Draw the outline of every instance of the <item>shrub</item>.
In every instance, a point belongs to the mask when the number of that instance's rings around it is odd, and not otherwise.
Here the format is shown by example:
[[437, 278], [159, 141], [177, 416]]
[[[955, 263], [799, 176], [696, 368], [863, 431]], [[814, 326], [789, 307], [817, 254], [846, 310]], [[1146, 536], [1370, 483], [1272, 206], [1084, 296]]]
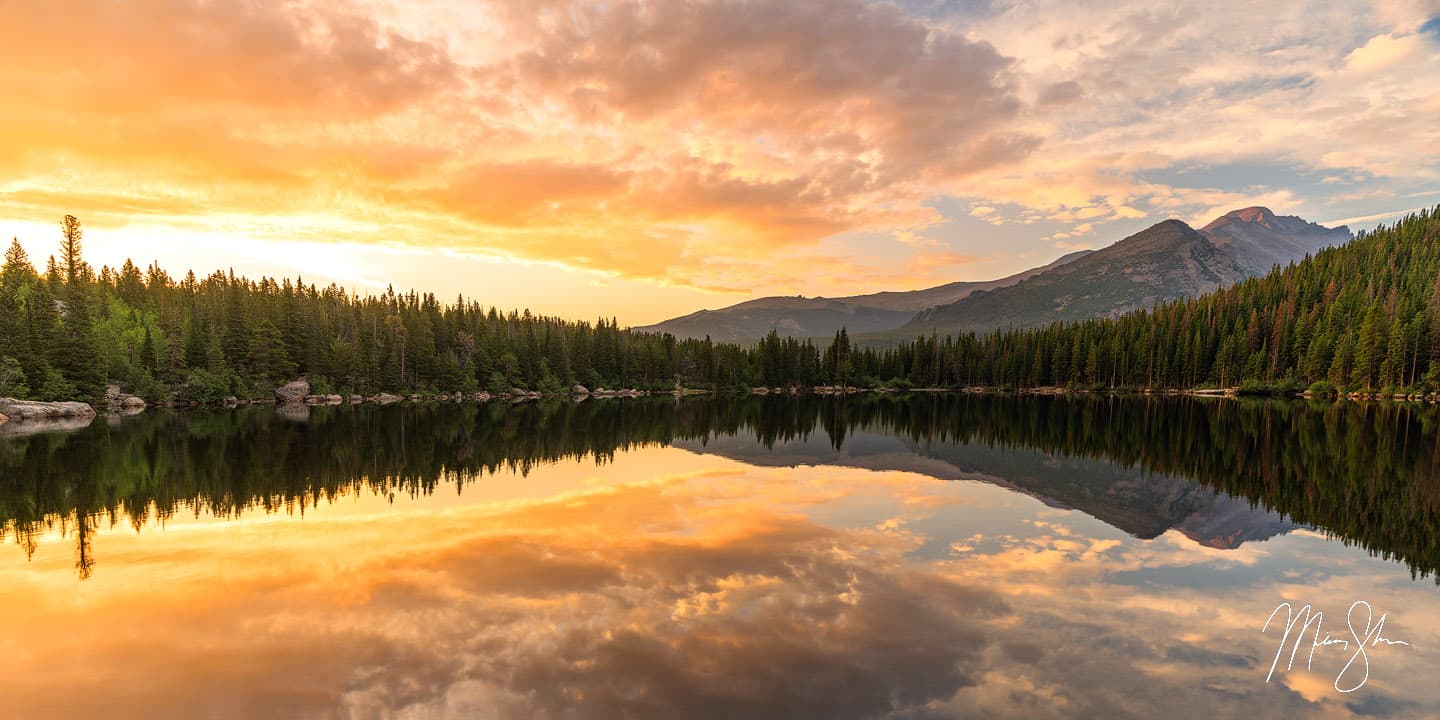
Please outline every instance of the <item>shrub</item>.
[[1339, 394], [1339, 390], [1333, 383], [1323, 380], [1319, 380], [1309, 386], [1308, 391], [1313, 397], [1326, 398], [1334, 398]]
[[72, 383], [65, 379], [59, 371], [53, 368], [46, 368], [43, 380], [35, 395], [42, 401], [54, 401], [75, 400], [79, 394], [78, 388]]
[[223, 402], [225, 398], [233, 394], [234, 380], [230, 374], [214, 372], [204, 369], [194, 369], [186, 377], [186, 381], [179, 395], [184, 399], [202, 403], [216, 403]]
[[25, 374], [18, 361], [12, 357], [7, 356], [0, 359], [0, 397], [26, 398], [29, 394], [30, 390]]

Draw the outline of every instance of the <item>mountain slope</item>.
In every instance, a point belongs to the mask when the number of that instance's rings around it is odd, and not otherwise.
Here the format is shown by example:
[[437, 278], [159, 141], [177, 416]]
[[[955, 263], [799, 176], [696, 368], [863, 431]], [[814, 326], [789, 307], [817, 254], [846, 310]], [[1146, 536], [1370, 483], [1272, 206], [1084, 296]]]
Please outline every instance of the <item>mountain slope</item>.
[[702, 338], [708, 336], [718, 342], [755, 342], [773, 330], [783, 335], [797, 337], [829, 337], [844, 326], [852, 333], [884, 331], [902, 326], [914, 317], [915, 312], [931, 306], [955, 302], [973, 293], [1006, 287], [1088, 255], [1090, 251], [1081, 251], [1066, 255], [1049, 264], [996, 280], [972, 282], [960, 281], [922, 290], [884, 292], [835, 298], [775, 297], [759, 298], [716, 310], [703, 310], [648, 326], [633, 328], [641, 332], [667, 332], [682, 338]]
[[984, 281], [960, 281], [931, 288], [913, 291], [890, 291], [839, 298], [843, 301], [863, 306], [906, 311], [913, 313], [930, 307], [955, 302], [976, 292], [992, 290], [1016, 284], [1034, 276], [1084, 257], [1094, 252], [1089, 250], [1081, 250], [1064, 255], [1048, 264], [996, 280]]
[[905, 335], [985, 331], [999, 327], [1032, 327], [1060, 321], [1114, 316], [1161, 301], [1197, 295], [1243, 278], [1245, 274], [1228, 255], [1203, 235], [1178, 220], [1167, 220], [1067, 265], [1042, 273], [1014, 286], [975, 294], [954, 303], [922, 311], [902, 329]]
[[1266, 208], [1253, 207], [1228, 213], [1198, 232], [1179, 220], [1165, 221], [1073, 262], [1044, 272], [1015, 285], [988, 292], [977, 292], [956, 302], [924, 310], [897, 332], [882, 334], [899, 338], [932, 333], [982, 332], [998, 328], [1025, 328], [1043, 326], [1053, 322], [1117, 316], [1169, 300], [1194, 297], [1269, 271], [1275, 265], [1295, 261], [1322, 248], [1346, 242], [1352, 237], [1347, 227], [1329, 229], [1293, 216], [1279, 218]]

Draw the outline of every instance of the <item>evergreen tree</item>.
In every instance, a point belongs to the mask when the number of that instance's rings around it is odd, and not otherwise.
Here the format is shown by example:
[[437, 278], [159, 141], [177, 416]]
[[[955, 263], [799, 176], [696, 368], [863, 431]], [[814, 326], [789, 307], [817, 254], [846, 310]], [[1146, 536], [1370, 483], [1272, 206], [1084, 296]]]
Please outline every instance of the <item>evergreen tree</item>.
[[64, 311], [58, 336], [53, 345], [54, 351], [50, 360], [69, 383], [74, 385], [82, 398], [96, 400], [104, 394], [105, 374], [95, 336], [94, 315], [88, 266], [83, 262], [82, 247], [83, 232], [78, 219], [68, 214], [63, 220], [59, 270], [63, 279]]

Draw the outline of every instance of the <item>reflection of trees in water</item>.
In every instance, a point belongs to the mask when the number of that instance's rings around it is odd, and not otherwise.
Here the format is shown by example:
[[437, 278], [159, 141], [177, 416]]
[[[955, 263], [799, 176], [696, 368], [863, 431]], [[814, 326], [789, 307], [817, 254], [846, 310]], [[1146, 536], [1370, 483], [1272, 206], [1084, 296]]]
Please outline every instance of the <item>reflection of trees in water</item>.
[[854, 429], [891, 433], [921, 444], [985, 444], [1091, 458], [1190, 478], [1324, 529], [1428, 575], [1440, 568], [1440, 439], [1435, 408], [1416, 405], [1203, 400], [1187, 398], [1031, 397], [978, 395], [919, 395], [836, 398], [710, 398], [536, 403], [512, 407], [496, 404], [316, 408], [303, 424], [277, 418], [270, 408], [147, 414], [114, 426], [99, 422], [79, 432], [0, 440], [0, 510], [5, 533], [33, 553], [35, 534], [54, 528], [77, 538], [77, 567], [85, 577], [94, 562], [88, 547], [95, 523], [127, 517], [137, 529], [183, 510], [232, 518], [247, 510], [302, 512], [323, 500], [363, 490], [385, 496], [430, 494], [444, 481], [463, 486], [505, 469], [526, 473], [538, 464], [590, 458], [603, 465], [628, 448], [733, 435], [748, 436], [767, 447], [824, 432], [837, 449]]

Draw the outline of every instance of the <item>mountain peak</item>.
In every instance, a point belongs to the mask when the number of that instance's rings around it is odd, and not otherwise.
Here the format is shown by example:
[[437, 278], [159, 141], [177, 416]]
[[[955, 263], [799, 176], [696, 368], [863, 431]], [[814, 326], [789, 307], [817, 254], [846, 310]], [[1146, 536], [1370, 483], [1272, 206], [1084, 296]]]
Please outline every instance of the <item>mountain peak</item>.
[[1276, 217], [1270, 209], [1262, 206], [1254, 206], [1235, 211], [1229, 214], [1245, 222], [1259, 222], [1272, 220]]
[[1252, 206], [1225, 214], [1204, 227], [1201, 232], [1234, 257], [1247, 274], [1262, 274], [1275, 265], [1282, 265], [1327, 247], [1341, 244], [1352, 238], [1347, 227], [1327, 228], [1295, 216], [1277, 216], [1266, 207]]
[[1260, 225], [1266, 227], [1274, 227], [1277, 217], [1270, 209], [1262, 206], [1252, 206], [1227, 213], [1209, 224], [1204, 229], [1208, 229], [1235, 221]]

